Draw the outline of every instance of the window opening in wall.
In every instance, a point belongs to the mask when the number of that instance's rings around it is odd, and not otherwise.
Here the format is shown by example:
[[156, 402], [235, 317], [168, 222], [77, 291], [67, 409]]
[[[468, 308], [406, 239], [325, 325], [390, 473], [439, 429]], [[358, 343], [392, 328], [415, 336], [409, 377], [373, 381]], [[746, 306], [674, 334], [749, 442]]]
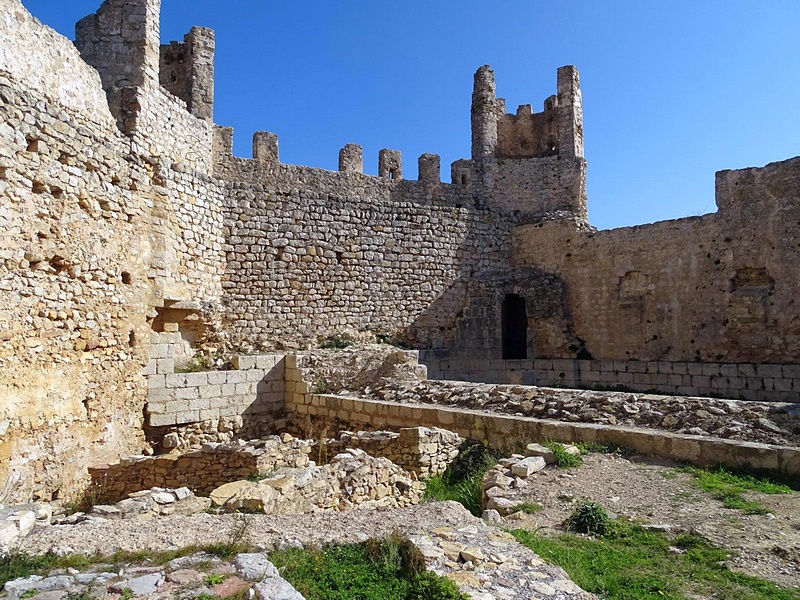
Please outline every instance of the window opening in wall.
[[516, 294], [507, 294], [502, 304], [501, 310], [502, 344], [502, 358], [514, 360], [519, 359], [527, 359], [527, 316], [524, 298]]
[[462, 174], [461, 177], [461, 184], [465, 186], [468, 184], [468, 177], [466, 174]]
[[390, 169], [389, 172], [389, 179], [394, 180], [396, 177], [395, 169]]

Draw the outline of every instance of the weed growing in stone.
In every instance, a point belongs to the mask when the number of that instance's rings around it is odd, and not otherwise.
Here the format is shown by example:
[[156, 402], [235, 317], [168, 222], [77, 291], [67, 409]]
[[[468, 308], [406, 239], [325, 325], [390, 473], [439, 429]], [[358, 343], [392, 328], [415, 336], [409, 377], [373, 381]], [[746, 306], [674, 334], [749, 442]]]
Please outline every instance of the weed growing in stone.
[[20, 597], [23, 600], [30, 598], [38, 594], [38, 591], [35, 587], [24, 592]]
[[353, 341], [342, 336], [335, 335], [324, 339], [320, 342], [319, 347], [325, 349], [343, 349], [348, 347], [354, 344]]
[[367, 541], [359, 544], [340, 546], [329, 546], [315, 551], [292, 549], [271, 552], [270, 559], [282, 574], [307, 600], [350, 600], [354, 598], [376, 598], [446, 600], [466, 600], [466, 596], [460, 594], [454, 583], [425, 570], [423, 559], [411, 542], [394, 534], [388, 539]]
[[551, 537], [538, 536], [528, 531], [516, 530], [511, 532], [517, 539], [547, 561], [564, 568], [576, 584], [606, 600], [641, 600], [659, 598], [667, 600], [685, 600], [699, 597], [726, 600], [797, 600], [797, 593], [763, 580], [730, 571], [724, 563], [731, 553], [714, 546], [695, 534], [686, 533], [673, 537], [663, 533], [646, 531], [636, 524], [616, 523], [606, 536], [593, 539], [567, 534]]
[[120, 600], [131, 600], [134, 596], [134, 592], [129, 588], [124, 588], [121, 593], [119, 599]]
[[496, 464], [500, 457], [500, 453], [483, 443], [472, 443], [466, 440], [460, 448], [458, 456], [451, 463], [441, 477], [433, 477], [426, 482], [426, 498], [439, 501], [452, 500], [459, 502], [475, 516], [480, 516], [482, 512], [482, 497], [481, 482], [485, 473]]
[[785, 494], [791, 492], [791, 488], [785, 485], [775, 483], [768, 479], [756, 477], [748, 474], [738, 474], [721, 467], [714, 469], [704, 469], [688, 466], [677, 470], [693, 475], [696, 487], [709, 493], [716, 499], [722, 502], [725, 508], [741, 510], [746, 514], [766, 514], [769, 510], [761, 503], [744, 499], [742, 493], [752, 491], [767, 494]]
[[225, 580], [226, 576], [223, 574], [206, 574], [203, 579], [204, 583], [209, 586], [215, 586], [221, 584]]

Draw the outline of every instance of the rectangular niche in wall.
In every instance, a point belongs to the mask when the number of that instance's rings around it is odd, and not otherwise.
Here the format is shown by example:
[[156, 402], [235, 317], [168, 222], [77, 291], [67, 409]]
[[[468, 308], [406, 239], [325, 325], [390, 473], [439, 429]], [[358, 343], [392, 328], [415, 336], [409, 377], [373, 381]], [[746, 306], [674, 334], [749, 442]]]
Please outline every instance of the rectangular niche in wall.
[[507, 294], [503, 301], [501, 311], [502, 333], [502, 351], [503, 359], [527, 359], [527, 315], [524, 297], [514, 294]]

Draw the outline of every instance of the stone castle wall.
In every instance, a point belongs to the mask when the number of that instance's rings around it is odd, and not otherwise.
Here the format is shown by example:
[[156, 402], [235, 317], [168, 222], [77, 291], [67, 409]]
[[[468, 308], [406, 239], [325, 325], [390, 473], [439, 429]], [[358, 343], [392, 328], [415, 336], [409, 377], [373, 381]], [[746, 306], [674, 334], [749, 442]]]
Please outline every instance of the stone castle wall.
[[223, 286], [228, 331], [233, 341], [268, 344], [273, 340], [294, 341], [296, 345], [315, 341], [348, 330], [365, 331], [405, 340], [417, 346], [443, 345], [445, 338], [452, 339], [455, 317], [464, 307], [470, 273], [504, 266], [510, 255], [510, 219], [473, 206], [457, 185], [372, 177], [352, 172], [336, 172], [223, 156], [216, 171], [228, 184], [227, 215], [225, 221], [227, 261]]
[[[199, 345], [292, 348], [352, 331], [392, 337], [411, 346], [450, 349], [453, 357], [501, 359], [505, 351], [502, 304], [510, 293], [526, 298], [526, 357], [728, 363], [800, 363], [800, 316], [795, 302], [800, 159], [718, 175], [718, 214], [600, 233], [587, 226], [581, 97], [575, 67], [559, 68], [556, 92], [536, 114], [527, 106], [508, 116], [488, 66], [476, 72], [472, 111], [472, 156], [451, 165], [451, 184], [441, 183], [438, 156], [420, 156], [420, 181], [404, 180], [400, 152], [381, 151], [378, 178], [363, 175], [361, 148], [348, 144], [340, 155], [340, 173], [280, 163], [275, 135], [256, 133], [252, 161], [232, 157], [232, 132], [212, 124], [214, 33], [195, 27], [180, 44], [160, 45], [159, 0], [109, 0], [77, 26], [75, 45], [34, 19], [17, 0], [0, 0], [0, 399], [0, 501], [70, 495], [77, 488], [89, 465], [147, 449], [142, 429], [150, 358], [165, 361], [151, 335], [178, 333], [190, 352]], [[185, 379], [173, 391], [197, 388]], [[168, 375], [166, 361], [152, 376]]]

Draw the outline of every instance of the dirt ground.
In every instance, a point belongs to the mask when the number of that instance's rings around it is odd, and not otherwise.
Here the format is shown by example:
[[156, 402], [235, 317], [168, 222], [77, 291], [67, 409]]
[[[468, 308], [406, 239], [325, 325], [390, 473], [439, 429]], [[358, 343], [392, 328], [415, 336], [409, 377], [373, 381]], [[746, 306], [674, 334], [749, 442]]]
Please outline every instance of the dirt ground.
[[800, 492], [783, 495], [745, 494], [746, 499], [759, 501], [772, 512], [765, 515], [745, 515], [742, 511], [724, 508], [720, 502], [693, 485], [694, 478], [690, 474], [676, 472], [673, 464], [663, 460], [644, 457], [623, 458], [615, 455], [588, 454], [580, 467], [564, 469], [549, 466], [534, 477], [529, 477], [527, 486], [513, 497], [543, 505], [543, 510], [533, 515], [518, 513], [507, 517], [508, 525], [513, 528], [540, 529], [539, 534], [558, 533], [560, 525], [573, 510], [575, 501], [585, 498], [599, 503], [621, 518], [627, 518], [644, 524], [668, 526], [670, 533], [694, 531], [716, 545], [734, 551], [737, 555], [728, 562], [731, 569], [769, 580], [786, 587], [800, 586]]

